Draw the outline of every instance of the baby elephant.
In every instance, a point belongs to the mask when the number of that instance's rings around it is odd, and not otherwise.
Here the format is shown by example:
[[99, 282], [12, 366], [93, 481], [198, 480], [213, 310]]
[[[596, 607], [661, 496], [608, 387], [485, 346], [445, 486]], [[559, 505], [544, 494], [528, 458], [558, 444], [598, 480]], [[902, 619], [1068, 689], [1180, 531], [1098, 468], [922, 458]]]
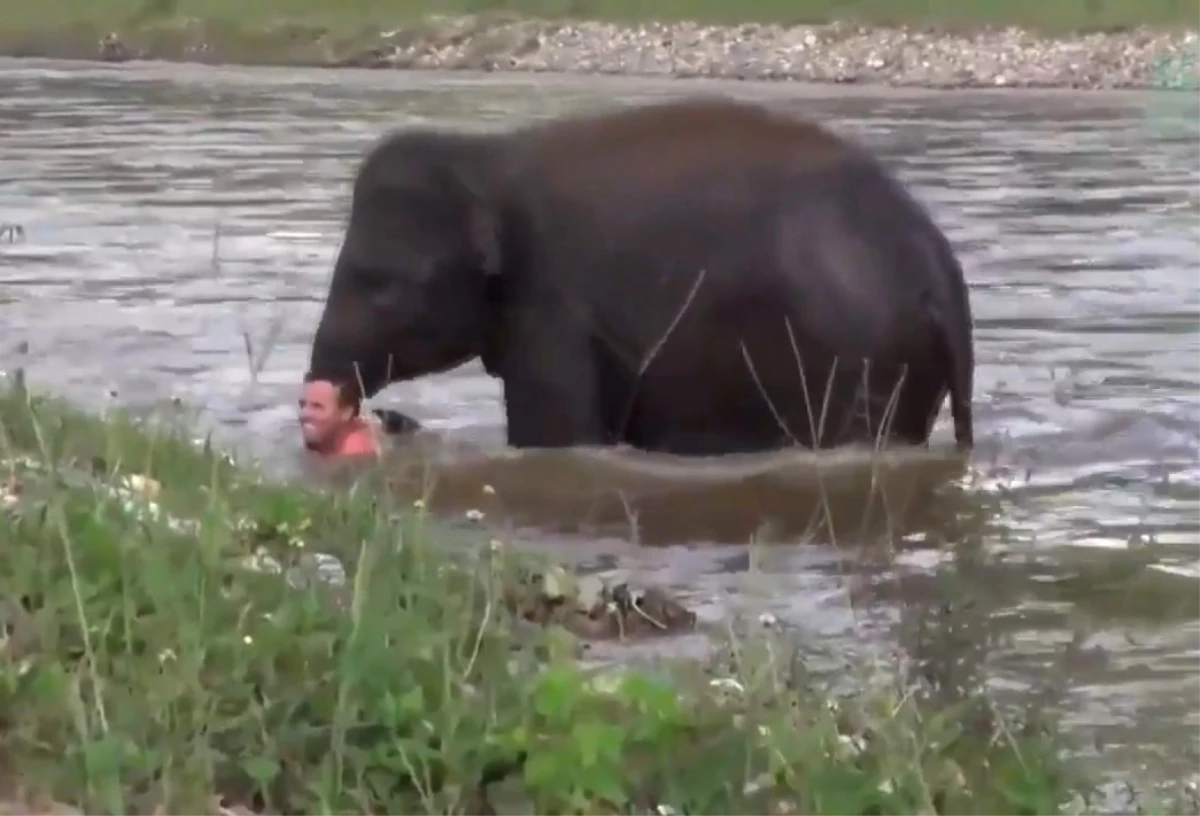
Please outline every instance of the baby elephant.
[[488, 135], [415, 129], [389, 135], [366, 155], [354, 182], [348, 223], [311, 351], [310, 367], [324, 376], [358, 376], [370, 396], [392, 383], [440, 372], [476, 358], [503, 383], [508, 442], [518, 447], [628, 444], [646, 450], [694, 456], [760, 451], [791, 445], [826, 447], [856, 442], [926, 443], [940, 406], [949, 397], [957, 444], [964, 449], [973, 445], [972, 396], [974, 371], [972, 315], [963, 271], [947, 238], [921, 204], [864, 148], [820, 126], [751, 103], [704, 97], [570, 116]]

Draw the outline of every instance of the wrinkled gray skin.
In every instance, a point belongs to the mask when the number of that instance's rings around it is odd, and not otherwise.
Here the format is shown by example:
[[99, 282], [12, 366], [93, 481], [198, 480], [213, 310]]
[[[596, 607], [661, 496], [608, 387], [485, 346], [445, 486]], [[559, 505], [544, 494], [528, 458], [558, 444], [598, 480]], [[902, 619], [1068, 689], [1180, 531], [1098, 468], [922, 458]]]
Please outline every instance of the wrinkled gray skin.
[[642, 449], [696, 455], [759, 451], [795, 444], [823, 448], [855, 442], [927, 442], [935, 415], [949, 394], [958, 446], [972, 446], [973, 325], [963, 273], [948, 241], [921, 205], [866, 151], [820, 127], [749, 104], [704, 97], [561, 119], [497, 135], [466, 135], [423, 130], [392, 134], [367, 154], [355, 181], [349, 222], [310, 355], [313, 373], [336, 377], [355, 367], [369, 397], [390, 383], [450, 369], [479, 356], [489, 374], [503, 380], [508, 440], [515, 447], [628, 444]]

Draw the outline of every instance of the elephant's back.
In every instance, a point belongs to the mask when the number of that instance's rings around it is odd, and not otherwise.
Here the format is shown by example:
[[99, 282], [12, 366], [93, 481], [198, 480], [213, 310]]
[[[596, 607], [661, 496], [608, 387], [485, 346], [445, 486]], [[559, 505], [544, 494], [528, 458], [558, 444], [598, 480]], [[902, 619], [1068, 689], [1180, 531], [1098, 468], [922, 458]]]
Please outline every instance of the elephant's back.
[[796, 118], [757, 104], [718, 97], [695, 98], [566, 117], [528, 127], [513, 136], [513, 168], [528, 190], [540, 190], [562, 196], [586, 197], [592, 206], [599, 206], [606, 198], [618, 203], [632, 194], [665, 196], [722, 177], [727, 185], [739, 177], [787, 168], [793, 173], [871, 161], [870, 155], [860, 146], [815, 121]]
[[[845, 329], [822, 325], [850, 313], [862, 317], [858, 340], [868, 346], [918, 309], [931, 278], [926, 247], [938, 229], [906, 187], [865, 148], [816, 122], [797, 119], [756, 104], [717, 98], [699, 98], [553, 120], [514, 134], [510, 143], [523, 171], [514, 187], [525, 216], [524, 233], [557, 282], [571, 277], [570, 292], [634, 358], [646, 352], [669, 323], [681, 337], [694, 330], [697, 338], [754, 336], [764, 318], [780, 325], [790, 319], [832, 335]], [[686, 314], [674, 319], [685, 301]]]

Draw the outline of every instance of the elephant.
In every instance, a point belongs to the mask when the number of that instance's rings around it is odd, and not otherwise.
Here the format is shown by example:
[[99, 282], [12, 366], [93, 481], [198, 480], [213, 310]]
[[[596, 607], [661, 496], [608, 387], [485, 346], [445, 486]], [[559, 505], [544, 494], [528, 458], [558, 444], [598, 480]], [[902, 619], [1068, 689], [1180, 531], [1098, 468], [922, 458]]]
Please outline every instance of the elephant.
[[449, 370], [478, 357], [487, 374], [502, 381], [508, 444], [513, 447], [624, 446], [683, 457], [767, 452], [794, 445], [815, 449], [858, 443], [927, 445], [938, 411], [949, 396], [957, 449], [972, 448], [973, 325], [965, 275], [950, 243], [927, 210], [867, 148], [826, 126], [755, 103], [707, 95], [565, 115], [487, 133], [420, 128], [391, 131], [367, 150], [353, 181], [348, 219], [310, 351], [310, 370], [325, 377], [356, 375], [367, 398], [390, 384]]

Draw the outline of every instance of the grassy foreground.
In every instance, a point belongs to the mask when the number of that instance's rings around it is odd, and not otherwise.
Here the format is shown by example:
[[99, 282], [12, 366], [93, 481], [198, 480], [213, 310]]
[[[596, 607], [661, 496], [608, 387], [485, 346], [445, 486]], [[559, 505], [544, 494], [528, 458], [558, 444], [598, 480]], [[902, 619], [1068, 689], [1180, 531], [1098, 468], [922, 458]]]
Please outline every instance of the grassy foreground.
[[[730, 645], [719, 675], [713, 667], [589, 675], [551, 629], [523, 629], [499, 598], [520, 569], [503, 546], [463, 546], [482, 535], [443, 526], [366, 489], [334, 494], [268, 482], [171, 424], [155, 424], [117, 413], [92, 417], [18, 385], [0, 389], [0, 613], [6, 634], [0, 653], [0, 792], [34, 813], [56, 801], [89, 813], [214, 812], [333, 813], [1054, 813], [1087, 793], [1047, 721], [1003, 719], [988, 699], [953, 689], [895, 683], [836, 702], [782, 658], [781, 644], [757, 638]], [[337, 554], [347, 566], [342, 587], [316, 580], [304, 561], [314, 550]], [[289, 570], [289, 578], [247, 566], [265, 549]]]
[[1051, 32], [1098, 30], [1141, 25], [1193, 28], [1200, 24], [1200, 11], [1195, 0], [941, 0], [379, 0], [56, 0], [52, 3], [30, 3], [23, 0], [0, 0], [0, 26], [10, 31], [41, 29], [73, 24], [95, 24], [115, 28], [130, 20], [175, 16], [227, 21], [251, 26], [280, 21], [325, 26], [345, 32], [368, 25], [385, 26], [409, 22], [431, 14], [471, 14], [483, 12], [508, 12], [528, 17], [575, 18], [623, 22], [695, 20], [706, 23], [734, 24], [744, 22], [796, 24], [853, 21], [874, 24], [937, 24], [958, 26], [1011, 25]]

